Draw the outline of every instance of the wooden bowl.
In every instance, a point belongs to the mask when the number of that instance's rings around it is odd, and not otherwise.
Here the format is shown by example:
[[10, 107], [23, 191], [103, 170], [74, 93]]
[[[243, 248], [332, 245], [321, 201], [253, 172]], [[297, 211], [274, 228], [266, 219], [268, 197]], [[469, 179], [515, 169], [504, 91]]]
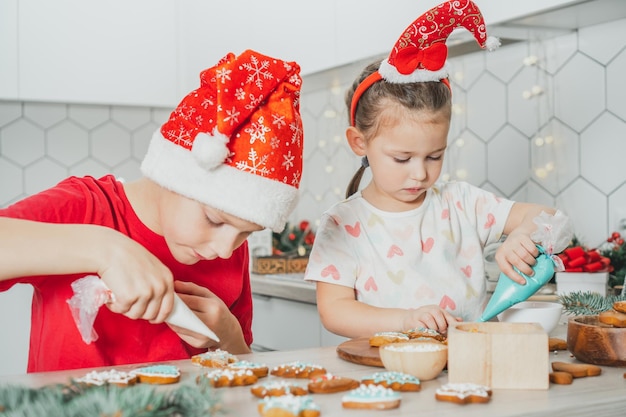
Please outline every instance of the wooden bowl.
[[598, 316], [589, 315], [573, 317], [568, 320], [567, 340], [568, 350], [580, 361], [591, 364], [621, 367], [626, 367], [626, 328], [617, 328], [606, 325], [598, 321]]

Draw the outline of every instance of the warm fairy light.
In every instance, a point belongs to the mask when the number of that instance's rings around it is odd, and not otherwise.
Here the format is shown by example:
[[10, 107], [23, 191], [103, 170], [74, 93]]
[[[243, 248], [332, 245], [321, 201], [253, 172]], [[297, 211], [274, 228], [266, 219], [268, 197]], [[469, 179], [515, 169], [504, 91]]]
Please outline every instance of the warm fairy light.
[[327, 165], [325, 168], [326, 173], [330, 173], [329, 174], [333, 172], [334, 171], [334, 167], [331, 165]]
[[547, 177], [548, 173], [546, 169], [544, 168], [538, 168], [535, 170], [535, 174], [537, 177], [542, 179]]
[[542, 147], [545, 143], [544, 138], [539, 136], [535, 138], [534, 142], [536, 147]]
[[532, 96], [531, 92], [527, 90], [524, 90], [522, 93], [522, 97], [525, 99], [530, 99]]
[[333, 139], [335, 143], [338, 143], [342, 141], [342, 137], [339, 135], [334, 135]]
[[341, 195], [342, 191], [339, 187], [335, 187], [334, 189], [333, 187], [333, 193], [336, 195]]
[[340, 85], [336, 82], [335, 82], [333, 86], [330, 89], [331, 93], [334, 95], [339, 95], [342, 93], [342, 89]]
[[544, 138], [545, 139], [545, 143], [548, 144], [552, 144], [554, 141], [554, 137], [550, 135], [549, 135]]
[[468, 174], [466, 169], [457, 169], [456, 172], [456, 176], [457, 178], [462, 180], [467, 178]]
[[326, 145], [327, 144], [325, 140], [321, 139], [323, 140], [319, 140], [318, 145], [319, 148], [324, 148]]
[[455, 81], [460, 82], [462, 82], [464, 79], [464, 72], [460, 71], [456, 71], [454, 74], [454, 77]]
[[531, 88], [531, 92], [533, 95], [534, 96], [542, 94], [544, 91], [542, 87], [537, 85], [535, 85]]
[[454, 115], [460, 115], [464, 113], [464, 109], [462, 105], [458, 104], [452, 104], [452, 111]]
[[532, 66], [537, 64], [538, 62], [538, 57], [534, 55], [530, 55], [523, 59], [523, 64], [526, 66]]
[[331, 109], [328, 109], [324, 111], [324, 117], [329, 118], [335, 118], [337, 117], [337, 113], [335, 110]]
[[461, 146], [462, 148], [465, 144], [465, 140], [463, 138], [459, 138], [455, 140], [455, 145], [460, 148]]
[[449, 181], [450, 179], [450, 174], [446, 173], [442, 175], [442, 180], [445, 181]]
[[318, 194], [319, 195], [315, 195], [315, 200], [319, 202], [320, 201], [322, 201], [322, 196]]
[[547, 163], [546, 162], [545, 169], [549, 172], [553, 171], [555, 169], [555, 165], [554, 162], [551, 161]]

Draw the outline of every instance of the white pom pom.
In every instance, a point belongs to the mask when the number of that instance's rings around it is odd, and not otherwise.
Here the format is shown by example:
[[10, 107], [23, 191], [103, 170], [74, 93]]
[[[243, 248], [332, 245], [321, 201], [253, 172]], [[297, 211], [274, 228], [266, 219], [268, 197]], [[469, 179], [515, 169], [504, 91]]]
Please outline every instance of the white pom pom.
[[228, 140], [226, 137], [218, 133], [214, 136], [204, 133], [199, 133], [194, 140], [192, 147], [192, 153], [201, 166], [207, 169], [212, 169], [217, 167], [222, 164], [229, 155], [229, 151], [226, 145]]
[[492, 51], [498, 48], [501, 44], [500, 39], [496, 37], [489, 36], [486, 41], [485, 44], [486, 48], [490, 51]]

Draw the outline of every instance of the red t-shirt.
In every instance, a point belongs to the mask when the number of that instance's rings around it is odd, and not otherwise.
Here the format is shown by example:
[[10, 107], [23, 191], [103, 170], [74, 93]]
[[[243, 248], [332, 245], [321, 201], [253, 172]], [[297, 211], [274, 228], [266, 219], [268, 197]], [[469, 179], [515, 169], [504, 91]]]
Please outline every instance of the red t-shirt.
[[[28, 372], [33, 372], [184, 359], [207, 349], [196, 349], [187, 344], [165, 324], [152, 324], [144, 320], [133, 320], [102, 307], [99, 311], [94, 324], [99, 339], [89, 345], [83, 341], [74, 321], [67, 301], [73, 294], [71, 282], [94, 273], [86, 270], [84, 274], [25, 277], [0, 282], [0, 291], [5, 291], [17, 283], [28, 283], [34, 287], [32, 310]], [[172, 272], [175, 279], [192, 282], [207, 288], [221, 298], [240, 322], [246, 343], [252, 344], [252, 301], [248, 265], [248, 249], [245, 243], [229, 258], [198, 262], [194, 265], [184, 265], [177, 262], [172, 256], [163, 237], [152, 232], [139, 220], [127, 198], [122, 185], [111, 175], [99, 179], [70, 177], [52, 188], [27, 198], [0, 211], [0, 216], [55, 223], [97, 224], [113, 228], [139, 242], [162, 261]]]

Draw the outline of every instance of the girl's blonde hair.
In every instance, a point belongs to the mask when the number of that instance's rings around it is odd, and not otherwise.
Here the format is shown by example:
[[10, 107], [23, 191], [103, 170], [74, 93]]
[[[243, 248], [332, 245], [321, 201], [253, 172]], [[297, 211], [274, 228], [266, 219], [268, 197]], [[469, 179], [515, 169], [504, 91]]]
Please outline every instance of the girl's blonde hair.
[[[451, 115], [451, 93], [449, 88], [446, 84], [439, 82], [391, 83], [384, 80], [380, 80], [369, 87], [360, 98], [356, 106], [354, 126], [361, 131], [367, 140], [375, 135], [381, 124], [385, 110], [389, 109], [390, 105], [397, 105], [409, 111], [424, 111], [436, 113], [450, 121]], [[354, 92], [362, 81], [371, 74], [378, 70], [380, 62], [378, 61], [367, 66], [346, 93], [345, 100], [349, 115]], [[349, 184], [346, 191], [346, 198], [357, 192], [366, 166], [364, 163], [354, 175]]]

